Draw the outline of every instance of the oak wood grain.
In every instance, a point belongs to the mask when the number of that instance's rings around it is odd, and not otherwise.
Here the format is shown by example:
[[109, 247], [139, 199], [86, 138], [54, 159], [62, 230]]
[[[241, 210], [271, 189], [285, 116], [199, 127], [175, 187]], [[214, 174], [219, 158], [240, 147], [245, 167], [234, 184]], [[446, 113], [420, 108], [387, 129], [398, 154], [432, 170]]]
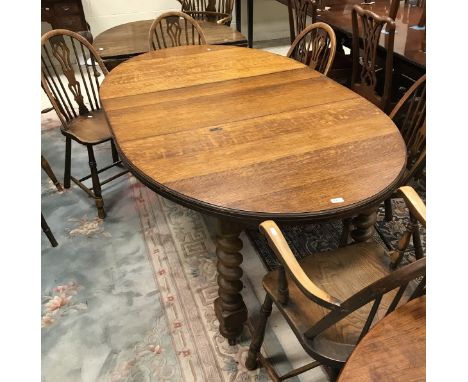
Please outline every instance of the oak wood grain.
[[356, 347], [345, 366], [339, 378], [341, 382], [394, 381], [426, 381], [425, 367], [426, 345], [426, 297], [422, 296], [407, 303], [396, 310], [375, 325]]
[[[148, 42], [148, 33], [154, 20], [141, 20], [122, 24], [109, 29], [96, 36], [93, 44], [103, 59], [106, 59], [125, 56], [132, 56], [147, 52], [149, 51]], [[203, 20], [197, 20], [204, 33], [208, 44], [216, 45], [221, 44], [246, 45], [247, 39], [239, 32], [226, 25], [216, 23]]]
[[[271, 218], [277, 220], [293, 220], [327, 218], [338, 213], [351, 214], [360, 208], [377, 203], [390, 193], [402, 175], [406, 160], [404, 143], [395, 125], [383, 112], [357, 94], [298, 62], [267, 52], [236, 47], [208, 45], [172, 48], [140, 55], [116, 67], [101, 85], [101, 100], [117, 144], [124, 159], [136, 176], [155, 191], [180, 203], [202, 211], [219, 215], [256, 220]], [[343, 198], [343, 202], [333, 203], [334, 198]]]

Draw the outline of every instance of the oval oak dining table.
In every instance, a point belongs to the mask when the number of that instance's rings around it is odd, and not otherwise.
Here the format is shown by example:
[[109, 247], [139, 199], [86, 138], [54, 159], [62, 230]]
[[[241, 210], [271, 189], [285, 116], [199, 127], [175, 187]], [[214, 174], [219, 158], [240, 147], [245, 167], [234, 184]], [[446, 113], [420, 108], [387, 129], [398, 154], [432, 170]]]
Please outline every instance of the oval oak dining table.
[[[149, 48], [148, 36], [151, 25], [154, 20], [140, 20], [115, 26], [102, 32], [94, 38], [93, 44], [106, 64], [111, 70], [117, 64], [137, 55], [148, 52]], [[198, 21], [205, 35], [208, 44], [217, 45], [226, 45], [247, 46], [247, 39], [239, 32], [226, 25], [202, 20]]]
[[426, 296], [422, 296], [403, 305], [377, 323], [364, 337], [354, 349], [340, 375], [338, 382], [369, 382], [392, 381], [402, 381], [421, 382], [426, 380], [426, 371], [425, 367], [426, 355]]
[[100, 98], [118, 149], [124, 162], [137, 179], [160, 195], [187, 207], [217, 217], [219, 222], [217, 244], [219, 297], [215, 301], [215, 310], [220, 323], [220, 333], [234, 344], [247, 318], [247, 310], [241, 295], [242, 262], [240, 233], [246, 225], [255, 225], [269, 218], [280, 223], [314, 222], [354, 216], [352, 237], [356, 242], [371, 239], [377, 205], [392, 193], [404, 172], [406, 157], [405, 145], [397, 128], [389, 118], [370, 102], [332, 80], [294, 60], [264, 51], [230, 46], [203, 45], [172, 48], [146, 53], [131, 59], [118, 66], [104, 80], [100, 89]]

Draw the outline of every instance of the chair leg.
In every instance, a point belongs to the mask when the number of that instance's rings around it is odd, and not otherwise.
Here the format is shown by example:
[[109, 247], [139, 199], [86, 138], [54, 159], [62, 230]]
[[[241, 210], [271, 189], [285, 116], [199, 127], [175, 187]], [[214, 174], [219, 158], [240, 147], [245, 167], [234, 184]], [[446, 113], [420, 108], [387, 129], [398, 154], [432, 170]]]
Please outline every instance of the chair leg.
[[351, 223], [352, 219], [350, 218], [345, 218], [347, 219], [343, 219], [342, 224], [343, 222], [343, 228], [342, 233], [340, 239], [339, 247], [343, 247], [347, 245], [349, 240], [349, 236], [351, 228]]
[[71, 139], [67, 137], [66, 138], [65, 159], [64, 181], [64, 186], [65, 190], [70, 188], [71, 176]]
[[117, 149], [116, 148], [115, 144], [113, 139], [111, 139], [111, 143], [112, 157], [114, 163], [120, 160]]
[[393, 215], [391, 198], [389, 198], [384, 201], [385, 213], [385, 221], [392, 221], [393, 219]]
[[259, 320], [256, 328], [249, 348], [248, 354], [245, 365], [247, 369], [251, 370], [255, 370], [257, 367], [257, 360], [264, 338], [267, 320], [270, 315], [272, 311], [272, 299], [267, 293], [264, 302], [261, 308]]
[[328, 376], [330, 382], [335, 382], [337, 379], [341, 370], [341, 368], [335, 368], [330, 366], [322, 365], [322, 367], [325, 372]]
[[49, 241], [53, 248], [54, 247], [59, 246], [49, 227], [42, 213], [41, 214], [41, 225], [42, 229]]
[[413, 238], [412, 236], [413, 241], [413, 245], [415, 253], [415, 257], [417, 260], [422, 258], [424, 256], [423, 253], [423, 249], [421, 241], [419, 226], [419, 225], [416, 219], [411, 214], [410, 218], [414, 228], [413, 233]]
[[60, 183], [57, 179], [48, 162], [42, 154], [41, 156], [41, 166], [48, 176], [52, 181], [56, 187], [58, 191], [63, 191], [63, 189]]
[[92, 145], [87, 146], [89, 159], [89, 164], [91, 172], [92, 186], [95, 199], [96, 206], [98, 210], [98, 217], [104, 220], [105, 216], [105, 212], [103, 207], [104, 205], [101, 193], [101, 187], [98, 175], [96, 162]]

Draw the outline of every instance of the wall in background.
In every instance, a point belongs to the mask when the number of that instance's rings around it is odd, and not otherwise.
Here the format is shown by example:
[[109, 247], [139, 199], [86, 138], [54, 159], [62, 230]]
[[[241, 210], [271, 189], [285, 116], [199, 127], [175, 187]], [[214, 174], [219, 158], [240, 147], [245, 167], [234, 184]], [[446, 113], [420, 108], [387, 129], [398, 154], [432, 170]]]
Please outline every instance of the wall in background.
[[[85, 16], [87, 21], [90, 25], [93, 36], [97, 36], [100, 33], [114, 26], [133, 21], [153, 19], [162, 13], [173, 10], [180, 10], [180, 3], [176, 0], [136, 0], [132, 1], [124, 0], [82, 0]], [[287, 7], [274, 0], [254, 0], [254, 41], [268, 40], [286, 37], [289, 35], [288, 16]], [[247, 0], [242, 0], [242, 33], [247, 36]], [[42, 23], [41, 29], [42, 33], [51, 29], [49, 24]], [[232, 27], [235, 27], [235, 10], [233, 13], [233, 19]]]

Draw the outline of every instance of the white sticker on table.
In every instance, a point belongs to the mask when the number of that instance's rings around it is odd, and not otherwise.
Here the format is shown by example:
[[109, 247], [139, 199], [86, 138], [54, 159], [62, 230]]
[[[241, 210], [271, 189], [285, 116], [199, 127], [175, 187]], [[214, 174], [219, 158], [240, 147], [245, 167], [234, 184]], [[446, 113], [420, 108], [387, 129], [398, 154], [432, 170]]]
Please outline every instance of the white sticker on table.
[[334, 198], [330, 199], [331, 203], [343, 203], [344, 201], [345, 200], [341, 197], [336, 197], [338, 198]]

